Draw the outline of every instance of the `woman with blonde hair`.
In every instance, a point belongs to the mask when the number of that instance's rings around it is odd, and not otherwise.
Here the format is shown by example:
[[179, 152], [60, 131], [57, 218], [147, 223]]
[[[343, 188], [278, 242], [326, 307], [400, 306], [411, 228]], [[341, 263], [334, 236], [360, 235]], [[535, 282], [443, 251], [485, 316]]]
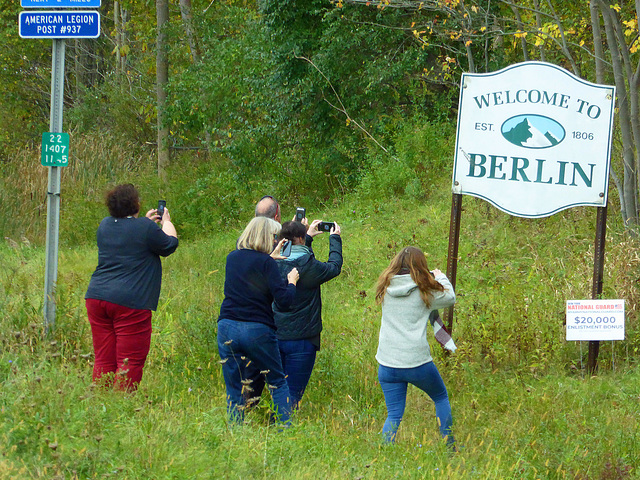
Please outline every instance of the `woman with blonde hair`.
[[439, 270], [430, 271], [424, 254], [418, 247], [406, 247], [397, 254], [378, 279], [376, 290], [376, 301], [382, 305], [382, 318], [376, 359], [379, 364], [378, 379], [384, 394], [388, 415], [383, 427], [383, 435], [386, 442], [393, 443], [405, 410], [407, 385], [411, 383], [429, 395], [434, 402], [441, 433], [451, 447], [454, 441], [451, 429], [452, 423], [451, 409], [446, 388], [431, 356], [427, 336], [427, 326], [432, 311], [454, 305], [455, 293], [447, 277]]
[[265, 217], [256, 217], [251, 220], [238, 240], [237, 248], [227, 256], [223, 300], [219, 314], [217, 339], [227, 396], [227, 410], [232, 421], [243, 422], [245, 403], [243, 389], [252, 388], [243, 377], [245, 358], [259, 370], [265, 373], [277, 415], [282, 422], [288, 423], [291, 415], [291, 404], [288, 386], [284, 374], [276, 336], [272, 302], [286, 309], [293, 301], [299, 276], [296, 268], [290, 272], [286, 282], [281, 278], [275, 258], [281, 258], [280, 251], [283, 241], [277, 244], [275, 240], [280, 231], [280, 223]]

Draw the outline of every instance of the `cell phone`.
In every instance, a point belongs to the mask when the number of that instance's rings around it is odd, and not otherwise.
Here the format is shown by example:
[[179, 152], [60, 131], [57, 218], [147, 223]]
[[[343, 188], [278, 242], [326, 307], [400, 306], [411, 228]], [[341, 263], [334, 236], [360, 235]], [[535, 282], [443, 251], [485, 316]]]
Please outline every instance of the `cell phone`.
[[292, 243], [292, 241], [288, 240], [283, 243], [280, 254], [285, 257], [289, 257], [291, 253]]
[[158, 202], [157, 213], [160, 217], [161, 219], [163, 216], [166, 204], [166, 201], [164, 200], [159, 200]]
[[317, 226], [317, 230], [323, 232], [330, 232], [333, 227], [334, 229], [334, 222], [320, 222]]
[[300, 222], [306, 217], [306, 209], [304, 208], [298, 207], [296, 210], [295, 221]]

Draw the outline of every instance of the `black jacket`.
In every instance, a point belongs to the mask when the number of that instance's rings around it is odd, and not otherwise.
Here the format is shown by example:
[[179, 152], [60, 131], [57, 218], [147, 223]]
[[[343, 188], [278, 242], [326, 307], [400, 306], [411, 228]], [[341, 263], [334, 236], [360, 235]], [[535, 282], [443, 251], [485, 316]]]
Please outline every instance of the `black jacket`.
[[[294, 260], [278, 260], [277, 264], [284, 279], [294, 267], [298, 269], [299, 274], [294, 301], [287, 310], [281, 310], [274, 302], [273, 306], [274, 317], [277, 328], [276, 334], [279, 340], [296, 340], [305, 339], [317, 336], [322, 331], [321, 304], [321, 296], [320, 285], [340, 274], [343, 262], [342, 253], [342, 238], [338, 235], [330, 235], [329, 244], [329, 257], [327, 263], [318, 261], [312, 252]], [[307, 247], [311, 246], [307, 237]]]

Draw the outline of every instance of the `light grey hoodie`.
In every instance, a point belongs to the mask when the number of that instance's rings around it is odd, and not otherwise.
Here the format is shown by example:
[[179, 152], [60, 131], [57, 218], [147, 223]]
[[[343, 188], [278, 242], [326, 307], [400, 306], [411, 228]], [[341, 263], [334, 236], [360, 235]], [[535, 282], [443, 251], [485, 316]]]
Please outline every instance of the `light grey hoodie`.
[[427, 339], [427, 326], [429, 322], [429, 316], [432, 310], [441, 309], [451, 306], [455, 303], [455, 295], [452, 285], [444, 274], [438, 274], [435, 278], [444, 288], [444, 292], [432, 291], [431, 305], [427, 307], [420, 296], [418, 287], [409, 274], [397, 275], [392, 278], [384, 296], [382, 304], [382, 318], [376, 360], [383, 366], [398, 368], [413, 368], [432, 361], [429, 345]]

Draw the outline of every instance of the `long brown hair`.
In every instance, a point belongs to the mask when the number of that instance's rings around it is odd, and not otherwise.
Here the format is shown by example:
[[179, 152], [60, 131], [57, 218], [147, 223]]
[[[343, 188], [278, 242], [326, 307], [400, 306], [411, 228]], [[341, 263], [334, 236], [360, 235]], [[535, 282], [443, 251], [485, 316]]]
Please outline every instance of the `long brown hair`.
[[390, 264], [381, 274], [378, 280], [376, 288], [376, 302], [381, 303], [392, 278], [399, 273], [404, 268], [408, 269], [412, 279], [417, 285], [419, 289], [421, 297], [427, 307], [431, 305], [431, 291], [444, 291], [444, 287], [440, 283], [435, 280], [428, 267], [425, 255], [419, 248], [410, 246], [403, 249], [392, 259]]

